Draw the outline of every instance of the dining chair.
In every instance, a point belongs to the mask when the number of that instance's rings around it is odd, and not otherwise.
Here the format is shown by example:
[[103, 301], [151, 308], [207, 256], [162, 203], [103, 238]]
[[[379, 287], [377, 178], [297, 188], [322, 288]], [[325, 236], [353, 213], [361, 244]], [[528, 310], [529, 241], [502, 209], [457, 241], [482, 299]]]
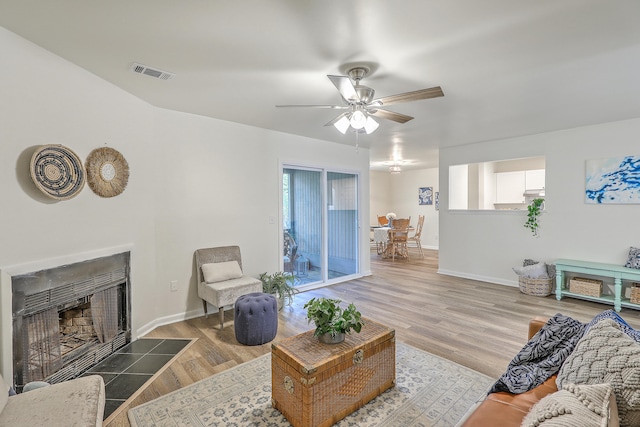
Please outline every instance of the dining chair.
[[378, 215], [377, 217], [378, 219], [378, 223], [380, 226], [384, 226], [388, 225], [389, 220], [387, 218], [384, 214], [383, 216]]
[[423, 251], [421, 244], [421, 233], [423, 228], [425, 217], [424, 215], [419, 215], [417, 224], [414, 235], [410, 237], [408, 237], [408, 241], [410, 242], [414, 242], [416, 245], [422, 258], [424, 258]]
[[389, 245], [392, 258], [394, 262], [396, 254], [402, 257], [408, 258], [408, 250], [407, 246], [408, 238], [408, 231], [410, 219], [392, 219], [392, 226], [389, 232], [389, 240], [388, 245]]

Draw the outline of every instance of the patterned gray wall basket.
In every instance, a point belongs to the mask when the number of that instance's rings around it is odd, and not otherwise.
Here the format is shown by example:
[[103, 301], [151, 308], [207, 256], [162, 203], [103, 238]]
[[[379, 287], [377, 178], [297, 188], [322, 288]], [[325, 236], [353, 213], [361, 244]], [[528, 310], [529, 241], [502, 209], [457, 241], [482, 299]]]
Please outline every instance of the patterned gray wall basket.
[[84, 167], [78, 156], [70, 149], [61, 145], [55, 145], [44, 145], [36, 149], [32, 157], [30, 167], [31, 176], [37, 188], [49, 197], [60, 200], [66, 200], [74, 197], [83, 189], [86, 179], [86, 175]]

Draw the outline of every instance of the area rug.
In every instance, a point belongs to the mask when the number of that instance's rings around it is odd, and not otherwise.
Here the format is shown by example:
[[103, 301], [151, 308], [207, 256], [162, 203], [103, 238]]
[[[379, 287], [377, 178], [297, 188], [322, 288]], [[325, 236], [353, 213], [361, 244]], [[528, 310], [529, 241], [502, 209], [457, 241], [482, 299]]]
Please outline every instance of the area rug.
[[[397, 341], [396, 346], [396, 385], [336, 424], [340, 427], [354, 426], [363, 427], [383, 426], [388, 427], [425, 427], [430, 426], [447, 427], [454, 426], [474, 403], [483, 397], [495, 380], [468, 368]], [[267, 354], [129, 410], [128, 415], [132, 427], [210, 427], [285, 427], [291, 425], [282, 414], [271, 406], [271, 355]]]

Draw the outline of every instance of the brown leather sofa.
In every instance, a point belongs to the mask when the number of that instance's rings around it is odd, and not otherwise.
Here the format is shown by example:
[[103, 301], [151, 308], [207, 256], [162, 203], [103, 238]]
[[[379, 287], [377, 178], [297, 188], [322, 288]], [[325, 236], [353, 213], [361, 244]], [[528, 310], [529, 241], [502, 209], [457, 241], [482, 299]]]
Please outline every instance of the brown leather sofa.
[[[522, 421], [531, 408], [540, 400], [547, 395], [558, 391], [556, 384], [556, 374], [542, 384], [535, 388], [527, 392], [520, 394], [513, 394], [506, 392], [498, 392], [489, 394], [476, 408], [460, 426], [463, 427], [485, 427], [494, 426], [507, 427], [514, 426], [519, 427]], [[533, 337], [549, 319], [537, 317], [529, 321], [529, 338]]]

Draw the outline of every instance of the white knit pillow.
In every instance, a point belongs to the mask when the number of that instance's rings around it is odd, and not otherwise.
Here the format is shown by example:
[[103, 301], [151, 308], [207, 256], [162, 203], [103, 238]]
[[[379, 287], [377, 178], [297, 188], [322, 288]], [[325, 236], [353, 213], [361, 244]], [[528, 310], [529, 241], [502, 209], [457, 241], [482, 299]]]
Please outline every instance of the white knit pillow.
[[592, 384], [609, 383], [613, 388], [616, 398], [621, 426], [640, 426], [640, 345], [621, 330], [619, 324], [610, 318], [604, 318], [593, 325], [578, 342], [575, 348], [560, 368], [556, 381], [559, 389], [568, 384]]
[[568, 384], [564, 389], [546, 396], [533, 406], [522, 422], [521, 427], [618, 427], [619, 425], [615, 396], [611, 384], [581, 385]]
[[237, 261], [232, 261], [203, 264], [202, 267], [203, 276], [206, 283], [214, 283], [223, 281], [242, 277], [243, 274]]

